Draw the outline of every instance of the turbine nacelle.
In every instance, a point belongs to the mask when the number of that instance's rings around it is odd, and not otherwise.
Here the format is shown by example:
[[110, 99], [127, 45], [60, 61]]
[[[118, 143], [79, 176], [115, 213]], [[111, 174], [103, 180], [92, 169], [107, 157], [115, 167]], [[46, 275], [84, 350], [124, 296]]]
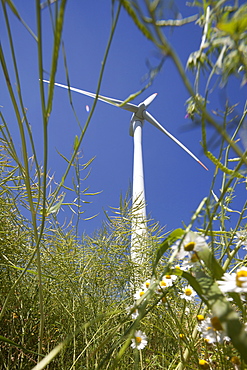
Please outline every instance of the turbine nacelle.
[[155, 93], [151, 95], [136, 107], [138, 108], [137, 112], [132, 115], [130, 125], [129, 132], [130, 136], [132, 136], [133, 138], [134, 134], [133, 123], [136, 121], [141, 121], [143, 125], [143, 121], [145, 120], [144, 116], [144, 112], [149, 105], [150, 105], [157, 95], [157, 93]]

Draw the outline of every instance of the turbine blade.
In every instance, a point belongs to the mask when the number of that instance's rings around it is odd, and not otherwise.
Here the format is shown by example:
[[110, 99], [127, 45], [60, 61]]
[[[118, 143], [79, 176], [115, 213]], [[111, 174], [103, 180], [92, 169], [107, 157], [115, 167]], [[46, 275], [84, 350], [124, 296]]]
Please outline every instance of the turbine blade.
[[207, 170], [209, 169], [191, 152], [184, 144], [183, 144], [170, 133], [149, 113], [146, 110], [145, 112], [144, 110], [143, 115], [145, 119], [146, 120], [157, 128], [164, 133], [176, 143], [183, 149], [195, 160], [203, 167]]
[[[90, 97], [95, 98], [97, 97], [97, 99], [106, 103], [119, 107], [123, 102], [122, 100], [115, 99], [99, 95], [98, 96], [96, 94], [83, 90], [58, 83], [54, 83], [54, 85], [55, 85], [62, 88], [76, 92]], [[138, 107], [136, 105], [129, 103], [123, 104], [120, 108], [124, 109], [133, 113], [135, 113], [138, 111]], [[51, 82], [47, 80], [44, 80], [42, 81], [49, 84]]]
[[157, 93], [155, 93], [151, 95], [146, 99], [145, 100], [143, 103], [140, 104], [144, 104], [146, 108], [147, 107], [150, 105], [157, 95]]

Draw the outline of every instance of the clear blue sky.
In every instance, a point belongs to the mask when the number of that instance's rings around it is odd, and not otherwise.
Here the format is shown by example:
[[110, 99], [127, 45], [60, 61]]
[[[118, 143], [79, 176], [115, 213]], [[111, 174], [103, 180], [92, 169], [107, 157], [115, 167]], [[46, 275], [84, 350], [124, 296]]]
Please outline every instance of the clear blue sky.
[[[208, 195], [214, 171], [214, 167], [204, 155], [200, 144], [201, 134], [199, 126], [192, 125], [190, 120], [185, 119], [185, 103], [188, 95], [172, 62], [168, 59], [151, 87], [135, 100], [137, 104], [155, 91], [158, 95], [149, 108], [150, 113], [167, 129], [193, 151], [205, 164], [210, 170], [207, 172], [166, 136], [146, 122], [143, 133], [143, 145], [147, 208], [147, 212], [163, 226], [167, 226], [167, 231], [182, 226], [182, 222], [188, 223], [193, 213], [203, 198]], [[118, 207], [120, 194], [125, 195], [132, 180], [132, 165], [133, 143], [129, 133], [130, 113], [99, 101], [81, 146], [83, 157], [81, 162], [85, 163], [95, 156], [90, 175], [82, 184], [84, 188], [89, 187], [89, 192], [102, 192], [96, 196], [85, 196], [85, 200], [93, 203], [85, 204], [84, 218], [100, 213], [93, 221], [81, 221], [80, 232], [90, 233], [101, 226], [101, 222], [105, 219], [103, 208], [111, 213], [109, 206]], [[69, 0], [67, 4], [63, 36], [71, 86], [95, 92], [104, 53], [111, 27], [111, 0], [103, 1], [88, 0], [83, 1]], [[143, 79], [148, 72], [147, 61], [154, 66], [159, 63], [160, 54], [150, 42], [146, 40], [123, 9], [122, 10], [107, 62], [100, 93], [110, 97], [124, 99], [144, 86]], [[37, 61], [37, 49], [35, 41], [15, 16], [9, 12], [20, 74], [24, 102], [35, 139], [41, 164], [42, 128]], [[51, 173], [55, 173], [55, 179], [59, 181], [65, 167], [65, 161], [57, 154], [57, 150], [67, 157], [71, 154], [75, 135], [79, 135], [80, 131], [70, 106], [67, 91], [56, 87], [52, 114], [49, 123], [49, 166]], [[201, 28], [192, 24], [166, 32], [185, 66], [189, 54], [198, 49], [200, 44]], [[230, 89], [219, 91], [209, 98], [212, 109], [223, 109], [223, 99], [230, 94], [230, 101], [232, 105], [246, 97], [246, 87], [241, 89], [240, 82], [232, 84]], [[43, 12], [44, 68], [49, 72], [52, 52], [52, 32], [49, 11], [47, 7]], [[1, 82], [0, 105], [18, 146], [15, 120], [1, 70]], [[28, 25], [36, 34], [35, 1], [14, 1], [15, 5]], [[74, 93], [73, 102], [82, 127], [86, 121], [88, 115], [86, 105], [92, 106], [93, 99]], [[6, 56], [9, 61], [10, 56], [2, 12], [0, 12], [1, 41]], [[62, 55], [61, 54], [56, 81], [67, 84]], [[196, 8], [186, 7], [184, 2], [178, 1], [182, 18], [196, 13]], [[244, 184], [238, 200], [239, 207], [247, 199]], [[167, 18], [172, 17], [172, 12], [167, 12]], [[9, 64], [10, 71], [14, 70]], [[45, 78], [49, 79], [48, 73]]]

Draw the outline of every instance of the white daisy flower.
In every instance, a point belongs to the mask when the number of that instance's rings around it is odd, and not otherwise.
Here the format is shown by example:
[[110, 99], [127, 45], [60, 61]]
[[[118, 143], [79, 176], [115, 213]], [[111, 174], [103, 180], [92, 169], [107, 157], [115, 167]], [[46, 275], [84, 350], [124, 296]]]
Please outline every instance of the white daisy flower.
[[219, 320], [218, 317], [212, 315], [201, 321], [200, 322], [197, 328], [201, 335], [205, 340], [208, 344], [217, 343], [221, 343], [224, 341], [230, 341], [230, 339], [223, 330], [223, 329]]
[[147, 338], [145, 334], [145, 333], [140, 330], [136, 331], [133, 339], [132, 340], [131, 346], [133, 349], [137, 348], [139, 350], [143, 349], [147, 344]]
[[172, 283], [171, 285], [169, 281], [168, 283], [165, 279], [161, 278], [163, 279], [159, 282], [158, 288], [157, 286], [156, 293], [159, 294], [163, 294], [165, 289], [172, 285]]
[[140, 288], [142, 289], [138, 289], [134, 295], [134, 299], [137, 300], [141, 298], [145, 293], [147, 290], [148, 289]]
[[127, 308], [128, 313], [131, 313], [131, 318], [134, 320], [138, 317], [139, 313], [138, 309], [134, 306], [136, 305], [132, 306], [131, 306]]
[[243, 230], [236, 232], [236, 235], [234, 239], [236, 239], [235, 242], [238, 243], [242, 243], [240, 244], [245, 246], [244, 247], [243, 249], [247, 249], [247, 230]]
[[174, 268], [178, 270], [187, 271], [188, 269], [188, 267], [186, 263], [184, 263], [184, 261], [180, 264], [182, 265], [176, 265]]
[[219, 287], [223, 293], [230, 292], [242, 293], [246, 293], [247, 291], [247, 268], [245, 267], [241, 267], [235, 273], [229, 274], [231, 273], [226, 273], [222, 276], [222, 280], [217, 281]]
[[138, 309], [135, 309], [131, 315], [132, 319], [135, 320], [136, 320], [139, 315], [139, 313]]
[[202, 250], [203, 248], [208, 247], [205, 238], [199, 234], [191, 231], [189, 231], [181, 243], [181, 240], [178, 240], [171, 248], [177, 252], [177, 258], [179, 259], [183, 259], [187, 256], [191, 257], [193, 251], [194, 252], [198, 252]]
[[174, 275], [167, 274], [163, 276], [163, 279], [167, 279], [165, 280], [173, 282], [170, 284], [173, 285], [171, 284], [178, 278], [176, 277], [178, 276]]
[[146, 291], [149, 287], [151, 283], [151, 280], [149, 279], [144, 282], [142, 288], [144, 288], [142, 289]]
[[180, 293], [180, 297], [186, 300], [187, 301], [192, 301], [195, 296], [196, 296], [196, 292], [192, 289], [192, 287], [188, 285], [189, 286], [187, 286], [183, 289], [183, 293]]
[[[159, 283], [160, 288], [164, 289], [173, 285], [173, 281], [175, 281], [177, 277], [174, 275], [164, 275]], [[174, 278], [171, 277], [173, 276]]]

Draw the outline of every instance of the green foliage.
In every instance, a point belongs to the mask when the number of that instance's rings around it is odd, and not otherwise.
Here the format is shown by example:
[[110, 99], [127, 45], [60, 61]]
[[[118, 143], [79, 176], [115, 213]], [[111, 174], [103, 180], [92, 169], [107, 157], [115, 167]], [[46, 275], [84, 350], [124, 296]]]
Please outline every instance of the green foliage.
[[222, 19], [217, 25], [218, 28], [223, 31], [231, 35], [231, 37], [238, 39], [243, 33], [247, 31], [247, 18], [246, 20], [247, 12], [247, 5], [243, 4], [239, 9], [235, 11], [231, 19], [227, 19], [229, 15], [229, 14], [225, 13], [222, 18]]

